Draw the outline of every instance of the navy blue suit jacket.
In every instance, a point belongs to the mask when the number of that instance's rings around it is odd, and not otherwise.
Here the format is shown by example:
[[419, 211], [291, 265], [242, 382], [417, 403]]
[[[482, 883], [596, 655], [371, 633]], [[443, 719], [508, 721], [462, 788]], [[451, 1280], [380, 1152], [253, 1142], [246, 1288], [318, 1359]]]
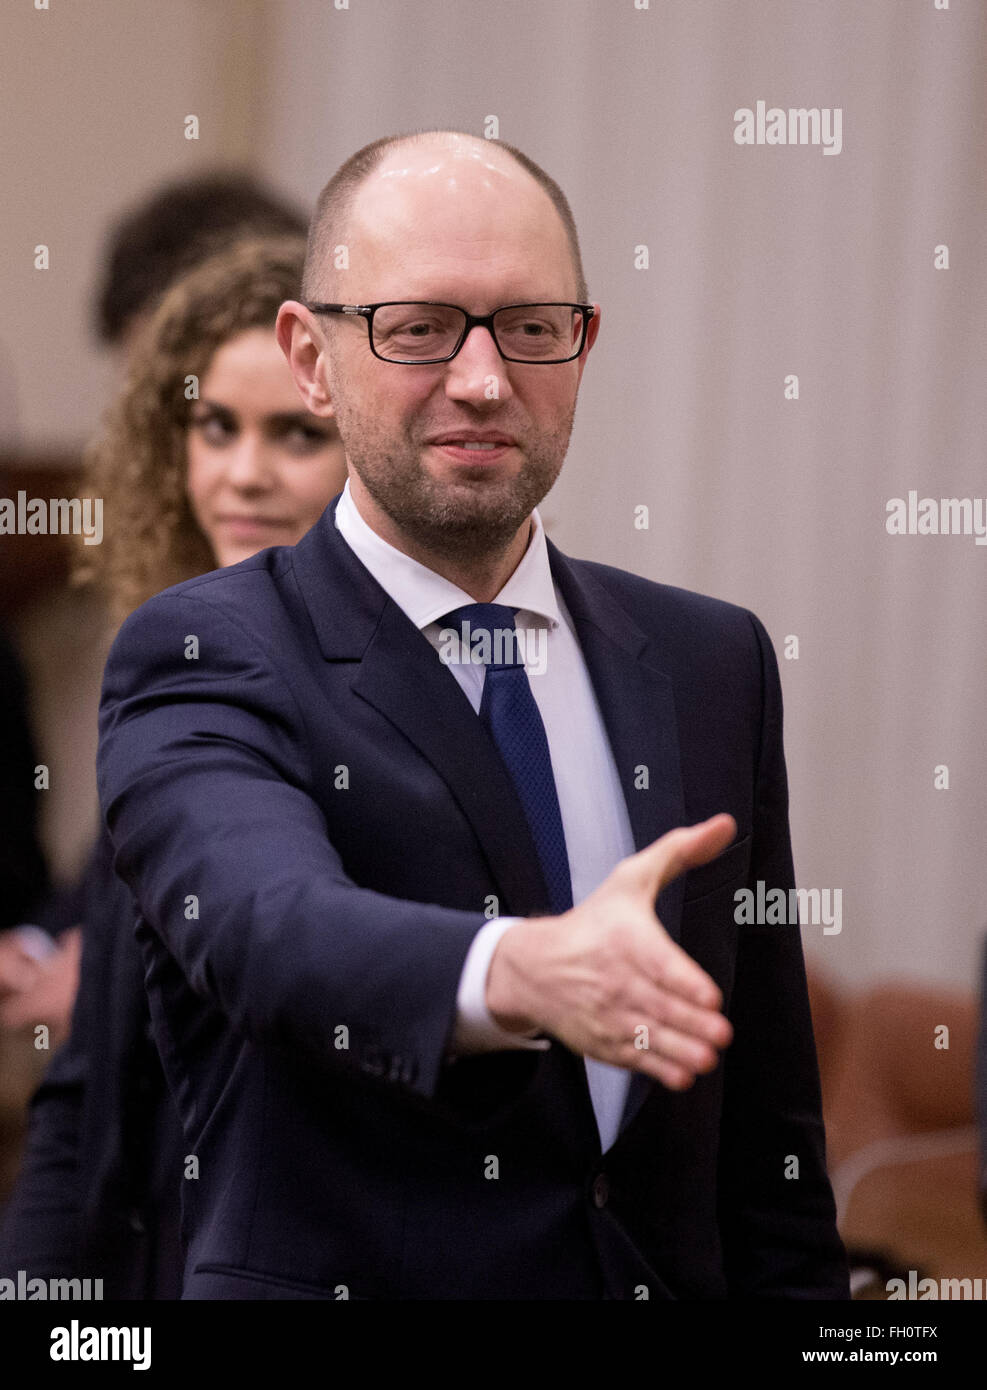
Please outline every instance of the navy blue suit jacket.
[[434, 649], [355, 557], [335, 528], [335, 502], [295, 548], [277, 548], [156, 595], [125, 622], [107, 662], [100, 716], [99, 785], [118, 870], [136, 895], [153, 1029], [199, 1175], [185, 1183], [186, 1298], [595, 1298], [848, 1297], [847, 1277], [825, 1162], [818, 1078], [798, 928], [736, 926], [733, 892], [759, 880], [787, 890], [793, 883], [778, 667], [762, 624], [743, 609], [548, 550], [554, 578], [573, 617], [610, 739], [638, 848], [676, 826], [728, 810], [738, 821], [738, 839], [720, 858], [671, 884], [657, 901], [664, 927], [720, 984], [736, 1037], [717, 1070], [681, 1094], [634, 1074], [618, 1140], [602, 1155], [582, 1060], [563, 1047], [447, 1060], [462, 964], [492, 894], [501, 914], [546, 914], [547, 893], [521, 807], [492, 741]]

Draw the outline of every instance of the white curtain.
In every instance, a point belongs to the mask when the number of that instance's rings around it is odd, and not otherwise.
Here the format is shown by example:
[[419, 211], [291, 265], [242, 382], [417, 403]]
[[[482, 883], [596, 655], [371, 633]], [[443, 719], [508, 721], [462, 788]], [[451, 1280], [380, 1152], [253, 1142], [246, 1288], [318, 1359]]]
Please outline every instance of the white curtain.
[[[987, 916], [987, 738], [985, 734], [987, 549], [967, 535], [888, 535], [885, 506], [892, 497], [987, 497], [987, 199], [984, 158], [987, 9], [959, 0], [939, 11], [932, 0], [831, 0], [813, 5], [752, 0], [654, 0], [646, 11], [629, 0], [352, 1], [348, 10], [290, 0], [270, 6], [259, 154], [262, 170], [310, 200], [348, 152], [386, 132], [446, 124], [483, 134], [486, 117], [562, 182], [577, 215], [592, 296], [603, 304], [602, 336], [588, 364], [570, 458], [545, 512], [563, 549], [752, 607], [768, 626], [781, 657], [798, 884], [842, 890], [842, 932], [804, 927], [806, 953], [849, 986], [892, 975], [970, 985]], [[738, 146], [733, 113], [763, 100], [769, 107], [841, 109], [843, 150], [827, 156], [821, 146]], [[650, 508], [650, 530], [634, 528], [636, 505]], [[784, 398], [787, 375], [798, 375], [799, 400]], [[949, 269], [935, 269], [935, 247], [948, 246]], [[648, 247], [650, 269], [634, 268], [638, 246]], [[799, 638], [798, 659], [784, 659], [787, 637]], [[948, 767], [949, 789], [934, 786], [939, 765]]]

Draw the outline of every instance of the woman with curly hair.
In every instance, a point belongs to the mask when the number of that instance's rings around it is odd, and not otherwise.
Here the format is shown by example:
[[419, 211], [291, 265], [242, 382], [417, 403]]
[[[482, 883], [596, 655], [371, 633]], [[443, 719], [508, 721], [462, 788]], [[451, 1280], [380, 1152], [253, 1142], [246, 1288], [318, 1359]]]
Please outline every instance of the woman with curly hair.
[[[87, 549], [76, 567], [76, 579], [99, 585], [114, 624], [161, 589], [213, 568], [234, 564], [267, 546], [296, 544], [345, 482], [345, 460], [335, 425], [306, 411], [272, 331], [279, 306], [299, 293], [305, 240], [292, 236], [242, 240], [188, 272], [164, 297], [133, 355], [126, 382], [86, 457], [89, 493], [103, 500], [104, 536], [101, 546]], [[94, 848], [80, 890], [83, 948], [80, 985], [68, 1040], [56, 1054], [33, 1101], [24, 1163], [0, 1232], [0, 1277], [103, 1279], [103, 1298], [178, 1298], [181, 1289], [180, 1194], [194, 1200], [195, 1163], [184, 1142], [150, 1035], [141, 957], [134, 936], [136, 906], [112, 867], [112, 852], [104, 832]]]
[[75, 571], [79, 581], [96, 580], [107, 595], [117, 621], [162, 589], [221, 565], [233, 564], [270, 545], [296, 543], [346, 481], [343, 453], [335, 425], [306, 411], [272, 331], [278, 307], [299, 281], [305, 248], [302, 238], [246, 240], [210, 259], [179, 281], [165, 298], [133, 360], [124, 389], [107, 416], [103, 432], [87, 452], [88, 491], [103, 500], [105, 532], [101, 546], [86, 549]]

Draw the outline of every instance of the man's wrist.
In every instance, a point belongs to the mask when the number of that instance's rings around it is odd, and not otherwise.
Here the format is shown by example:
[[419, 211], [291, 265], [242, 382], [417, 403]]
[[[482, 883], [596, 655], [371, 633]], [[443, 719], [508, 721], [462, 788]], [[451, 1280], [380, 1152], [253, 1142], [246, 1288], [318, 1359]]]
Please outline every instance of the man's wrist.
[[457, 991], [456, 1014], [447, 1055], [455, 1057], [484, 1052], [507, 1050], [543, 1050], [549, 1046], [549, 1039], [537, 1039], [523, 1032], [504, 1030], [492, 1018], [486, 1005], [486, 985], [491, 957], [504, 934], [525, 919], [514, 917], [490, 919], [476, 934], [471, 943], [464, 962]]
[[538, 926], [543, 919], [524, 919], [511, 926], [501, 937], [492, 955], [487, 972], [485, 997], [486, 1007], [493, 1021], [505, 1031], [521, 1034], [534, 1034], [540, 1030], [541, 1024], [533, 1015], [533, 994], [529, 985], [530, 974], [528, 964], [531, 958], [531, 945]]

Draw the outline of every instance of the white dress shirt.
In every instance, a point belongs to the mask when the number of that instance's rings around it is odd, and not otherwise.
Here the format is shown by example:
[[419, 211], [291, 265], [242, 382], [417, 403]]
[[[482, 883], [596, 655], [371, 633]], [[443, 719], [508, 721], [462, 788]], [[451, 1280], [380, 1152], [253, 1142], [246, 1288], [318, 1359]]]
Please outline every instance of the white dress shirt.
[[[578, 905], [635, 847], [624, 799], [605, 728], [571, 618], [553, 582], [541, 519], [535, 508], [528, 546], [519, 564], [493, 602], [516, 608], [517, 631], [544, 627], [544, 670], [533, 662], [534, 641], [525, 641], [524, 651], [531, 689], [545, 728], [568, 853], [573, 902]], [[380, 585], [439, 652], [443, 624], [438, 621], [454, 609], [476, 601], [465, 591], [388, 543], [371, 528], [358, 511], [347, 481], [336, 510], [336, 524], [343, 538]], [[498, 917], [487, 923], [475, 936], [464, 964], [457, 996], [457, 1019], [451, 1046], [456, 1053], [522, 1048], [547, 1048], [551, 1043], [500, 1029], [491, 1017], [485, 1003], [486, 976], [492, 954], [501, 936], [521, 919]], [[587, 1078], [604, 1152], [616, 1139], [631, 1072], [586, 1058]], [[448, 668], [478, 713], [485, 672], [483, 665], [449, 662]]]

